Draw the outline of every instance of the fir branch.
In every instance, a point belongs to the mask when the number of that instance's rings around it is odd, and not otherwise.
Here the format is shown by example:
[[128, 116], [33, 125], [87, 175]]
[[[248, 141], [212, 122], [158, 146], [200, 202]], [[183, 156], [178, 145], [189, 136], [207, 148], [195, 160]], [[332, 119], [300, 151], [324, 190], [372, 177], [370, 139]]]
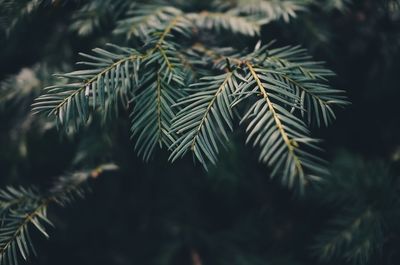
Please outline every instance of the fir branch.
[[184, 99], [177, 104], [179, 106], [184, 106], [173, 121], [173, 132], [177, 133], [179, 137], [173, 144], [174, 149], [169, 158], [173, 161], [185, 154], [187, 150], [191, 150], [203, 165], [206, 169], [206, 158], [214, 164], [216, 163], [218, 151], [217, 142], [223, 143], [228, 140], [227, 131], [224, 126], [228, 126], [232, 131], [233, 127], [232, 122], [233, 116], [231, 106], [233, 98], [232, 95], [239, 86], [237, 79], [238, 72], [229, 72], [221, 75], [200, 78], [200, 82], [192, 85], [197, 88], [195, 93], [192, 92], [190, 96]]
[[315, 62], [306, 52], [306, 51], [298, 46], [293, 47], [288, 46], [261, 52], [255, 50], [255, 55], [261, 57], [262, 53], [268, 54], [262, 64], [263, 66], [272, 68], [274, 71], [272, 73], [278, 77], [282, 82], [286, 83], [293, 93], [300, 97], [299, 105], [301, 116], [306, 118], [309, 123], [315, 123], [319, 126], [322, 124], [328, 126], [335, 116], [332, 106], [343, 107], [349, 104], [343, 90], [336, 90], [329, 87], [326, 83], [329, 77], [334, 76], [333, 72], [324, 68], [322, 62]]
[[32, 105], [34, 113], [46, 113], [48, 116], [55, 115], [58, 124], [68, 129], [68, 125], [72, 125], [75, 129], [86, 122], [89, 116], [89, 109], [91, 105], [95, 109], [99, 107], [105, 109], [110, 109], [110, 105], [114, 104], [118, 96], [122, 97], [130, 93], [133, 86], [131, 76], [136, 77], [139, 69], [139, 65], [142, 55], [133, 49], [109, 44], [112, 47], [119, 53], [114, 53], [98, 48], [92, 50], [96, 55], [80, 54], [91, 60], [77, 63], [93, 67], [87, 70], [80, 70], [64, 74], [58, 74], [57, 76], [69, 81], [69, 83], [56, 85], [45, 88], [46, 94], [38, 97]]
[[83, 196], [82, 185], [90, 178], [95, 178], [104, 171], [113, 170], [117, 168], [114, 164], [105, 164], [99, 166], [94, 169], [75, 172], [69, 175], [61, 176], [50, 190], [46, 193], [42, 194], [32, 189], [26, 189], [22, 187], [16, 188], [9, 187], [0, 191], [1, 222], [0, 233], [0, 264], [18, 265], [19, 255], [25, 260], [36, 254], [30, 234], [33, 227], [48, 239], [47, 226], [53, 226], [47, 215], [47, 208], [52, 203], [56, 203], [63, 206], [66, 203], [71, 202], [75, 196]]
[[[156, 142], [161, 146], [165, 145], [169, 146], [173, 139], [169, 131], [170, 121], [174, 115], [171, 106], [183, 95], [179, 88], [184, 86], [186, 71], [180, 60], [177, 44], [167, 39], [171, 36], [173, 30], [187, 34], [187, 30], [181, 16], [175, 16], [160, 30], [152, 29], [152, 36], [147, 44], [149, 48], [143, 53], [130, 48], [125, 48], [114, 45], [111, 46], [119, 53], [113, 53], [98, 48], [93, 50], [97, 56], [81, 54], [92, 61], [79, 63], [94, 67], [94, 69], [81, 70], [59, 76], [70, 79], [78, 79], [78, 83], [74, 83], [46, 88], [48, 92], [37, 99], [33, 106], [34, 112], [48, 112], [48, 116], [56, 113], [58, 122], [68, 129], [67, 125], [71, 124], [76, 127], [85, 123], [88, 118], [90, 104], [95, 109], [100, 106], [106, 116], [112, 105], [116, 106], [119, 95], [122, 101], [126, 96], [129, 102], [133, 102], [135, 106], [131, 114], [132, 118], [132, 137], [138, 136], [135, 148], [144, 159], [148, 160], [154, 149]], [[144, 117], [154, 116], [150, 123]], [[134, 94], [137, 89], [138, 93]]]
[[[240, 93], [243, 96], [247, 96], [246, 92], [255, 93], [259, 93], [259, 98], [249, 109], [240, 122], [250, 121], [246, 130], [248, 133], [247, 143], [254, 137], [253, 145], [259, 145], [261, 148], [260, 160], [273, 167], [272, 176], [282, 173], [282, 182], [287, 184], [289, 187], [293, 187], [295, 182], [298, 182], [300, 189], [303, 189], [305, 184], [309, 181], [319, 179], [317, 175], [326, 174], [326, 170], [321, 166], [322, 160], [306, 151], [299, 149], [301, 144], [310, 148], [316, 149], [315, 142], [317, 141], [308, 137], [308, 131], [303, 122], [294, 116], [279, 104], [294, 106], [297, 100], [295, 96], [285, 92], [284, 87], [280, 86], [279, 82], [268, 75], [267, 71], [256, 67], [250, 63], [246, 63], [247, 70], [249, 71], [245, 78], [249, 82], [241, 88]], [[315, 172], [316, 175], [310, 175], [305, 172], [306, 168]]]
[[172, 41], [167, 39], [173, 30], [184, 32], [185, 30], [180, 23], [181, 17], [177, 16], [172, 19], [165, 27], [162, 31], [154, 31], [152, 39], [147, 43], [150, 47], [143, 61], [145, 75], [142, 79], [138, 94], [133, 99], [135, 106], [131, 114], [132, 119], [131, 126], [132, 137], [137, 137], [135, 147], [138, 153], [144, 160], [148, 160], [153, 152], [154, 148], [157, 142], [161, 149], [164, 145], [169, 147], [174, 140], [174, 137], [170, 130], [171, 121], [175, 114], [172, 107], [183, 94], [183, 90], [180, 89], [185, 86], [186, 69], [181, 62], [178, 50], [178, 45]]
[[[48, 88], [48, 93], [40, 97], [34, 105], [34, 111], [57, 115], [57, 121], [66, 127], [71, 124], [77, 127], [88, 119], [90, 105], [103, 112], [118, 102], [117, 93], [123, 101], [135, 104], [131, 113], [132, 137], [136, 138], [135, 149], [145, 160], [149, 159], [156, 145], [169, 147], [172, 151], [170, 158], [173, 162], [190, 149], [206, 168], [207, 160], [216, 164], [219, 144], [228, 139], [226, 126], [233, 130], [232, 108], [242, 102], [249, 110], [243, 115], [242, 122], [249, 122], [247, 142], [253, 141], [253, 145], [261, 148], [260, 160], [272, 167], [272, 176], [281, 175], [284, 183], [292, 188], [297, 181], [301, 189], [311, 180], [315, 180], [326, 174], [325, 161], [311, 152], [319, 149], [316, 145], [317, 140], [310, 138], [308, 129], [304, 121], [328, 124], [335, 117], [332, 106], [345, 106], [347, 102], [341, 91], [331, 89], [325, 82], [332, 73], [310, 57], [300, 47], [287, 47], [270, 49], [270, 45], [257, 44], [253, 52], [238, 52], [233, 49], [208, 48], [197, 42], [187, 50], [183, 49], [185, 44], [178, 43], [177, 36], [183, 37], [189, 42], [197, 37], [192, 34], [203, 28], [212, 29], [224, 28], [229, 31], [252, 36], [259, 30], [245, 25], [249, 19], [257, 24], [245, 11], [236, 12], [230, 11], [220, 16], [218, 12], [186, 13], [180, 9], [159, 5], [145, 5], [134, 12], [139, 16], [131, 20], [134, 35], [143, 35], [144, 46], [139, 49], [125, 48], [114, 45], [115, 53], [94, 48], [95, 56], [83, 55], [92, 61], [82, 62], [91, 69], [77, 71], [61, 76], [78, 82]], [[197, 70], [200, 82], [194, 83], [198, 90], [187, 89], [190, 95], [184, 95], [183, 88], [193, 81], [193, 69]], [[119, 31], [130, 31], [126, 27], [129, 23], [120, 23]], [[222, 75], [215, 74], [224, 71]]]
[[0, 243], [0, 264], [18, 264], [17, 249], [25, 261], [31, 254], [36, 252], [32, 244], [28, 229], [31, 224], [43, 235], [48, 238], [49, 237], [44, 226], [51, 223], [47, 218], [47, 205], [49, 204], [50, 200], [44, 200], [42, 201], [36, 201], [36, 203], [31, 202], [29, 206], [30, 208], [20, 212], [12, 212], [7, 218], [0, 229], [1, 238]]

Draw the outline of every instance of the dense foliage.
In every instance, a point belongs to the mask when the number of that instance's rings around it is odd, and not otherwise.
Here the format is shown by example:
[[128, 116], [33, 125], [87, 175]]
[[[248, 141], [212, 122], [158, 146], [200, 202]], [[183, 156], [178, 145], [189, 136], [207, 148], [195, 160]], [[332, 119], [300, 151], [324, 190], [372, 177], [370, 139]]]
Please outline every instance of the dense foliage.
[[[0, 80], [0, 170], [4, 187], [0, 192], [0, 264], [17, 264], [23, 260], [40, 264], [133, 264], [295, 264], [396, 264], [400, 259], [397, 252], [399, 243], [399, 206], [397, 169], [399, 124], [394, 116], [397, 78], [396, 72], [399, 38], [400, 5], [395, 1], [294, 0], [160, 1], [91, 0], [87, 1], [0, 0], [1, 61]], [[70, 205], [73, 201], [75, 208], [53, 209], [47, 213], [49, 207]], [[74, 201], [87, 193], [89, 186], [95, 189], [85, 200]], [[320, 59], [327, 60], [334, 71], [328, 70]]]

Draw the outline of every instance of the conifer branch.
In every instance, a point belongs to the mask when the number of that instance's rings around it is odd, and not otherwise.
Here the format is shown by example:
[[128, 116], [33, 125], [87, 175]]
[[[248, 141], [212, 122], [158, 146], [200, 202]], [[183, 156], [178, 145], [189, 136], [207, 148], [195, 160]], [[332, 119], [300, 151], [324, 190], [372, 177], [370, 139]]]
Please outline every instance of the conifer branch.
[[59, 177], [54, 186], [46, 193], [42, 194], [31, 189], [26, 189], [22, 187], [16, 188], [9, 187], [0, 191], [0, 216], [1, 220], [0, 233], [0, 264], [18, 265], [19, 253], [24, 260], [28, 260], [32, 254], [37, 255], [30, 236], [30, 231], [33, 227], [48, 239], [47, 227], [53, 225], [47, 216], [47, 209], [50, 204], [55, 203], [63, 206], [66, 202], [71, 202], [76, 195], [83, 196], [82, 185], [90, 178], [95, 178], [104, 171], [111, 170], [115, 170], [116, 166], [112, 164], [105, 164], [91, 170], [81, 171], [75, 172], [69, 175]]
[[196, 92], [192, 94], [187, 98], [179, 102], [178, 106], [182, 105], [184, 106], [173, 121], [173, 132], [177, 133], [179, 137], [172, 146], [175, 148], [171, 154], [170, 159], [173, 161], [185, 154], [187, 150], [191, 150], [203, 165], [206, 167], [206, 162], [205, 158], [215, 164], [217, 159], [216, 155], [218, 152], [217, 142], [224, 143], [228, 138], [225, 126], [228, 126], [232, 131], [233, 127], [232, 123], [233, 115], [230, 106], [233, 99], [232, 95], [238, 85], [234, 72], [228, 72], [218, 76], [203, 77], [198, 84], [191, 85], [197, 88]]
[[[144, 45], [135, 49], [112, 45], [114, 52], [94, 48], [95, 55], [82, 54], [91, 61], [81, 63], [88, 66], [89, 70], [81, 70], [59, 76], [78, 82], [46, 88], [48, 93], [38, 98], [33, 111], [57, 114], [57, 121], [68, 129], [68, 125], [78, 127], [88, 119], [90, 105], [106, 116], [111, 105], [117, 106], [118, 102], [133, 104], [130, 114], [132, 137], [136, 139], [135, 150], [145, 161], [149, 160], [157, 144], [161, 148], [165, 146], [171, 151], [170, 160], [175, 161], [190, 149], [206, 169], [208, 162], [216, 164], [219, 148], [228, 138], [228, 129], [233, 130], [233, 107], [239, 104], [238, 114], [242, 116], [242, 122], [248, 122], [248, 141], [261, 148], [260, 159], [272, 168], [271, 176], [280, 175], [283, 183], [292, 188], [298, 182], [301, 191], [310, 180], [317, 180], [326, 173], [325, 161], [312, 152], [321, 149], [315, 144], [319, 141], [310, 137], [306, 123], [328, 124], [335, 116], [333, 106], [346, 106], [347, 101], [340, 90], [331, 89], [325, 82], [334, 73], [325, 69], [321, 63], [315, 62], [299, 46], [270, 49], [272, 44], [262, 45], [259, 41], [253, 52], [237, 51], [234, 47], [226, 48], [209, 47], [197, 38], [205, 30], [220, 30], [252, 36], [258, 34], [260, 23], [258, 17], [240, 3], [225, 12], [218, 8], [216, 11], [186, 12], [179, 8], [154, 4], [144, 5], [127, 13], [128, 17], [119, 23], [115, 32], [139, 37]], [[279, 3], [270, 3], [277, 5], [275, 12], [281, 12], [279, 16], [294, 16], [294, 8], [283, 11]], [[239, 112], [247, 108], [246, 114]]]
[[295, 171], [291, 174], [295, 175], [299, 175], [300, 181], [303, 185], [305, 184], [304, 175], [304, 171], [301, 163], [299, 159], [295, 153], [296, 146], [299, 146], [295, 140], [291, 140], [288, 135], [283, 126], [276, 109], [274, 105], [270, 99], [268, 94], [258, 75], [255, 71], [252, 65], [246, 62], [246, 66], [247, 66], [250, 72], [252, 77], [256, 82], [257, 86], [260, 91], [261, 95], [266, 102], [269, 110], [275, 122], [277, 128], [282, 138], [288, 149], [289, 155], [294, 162]]

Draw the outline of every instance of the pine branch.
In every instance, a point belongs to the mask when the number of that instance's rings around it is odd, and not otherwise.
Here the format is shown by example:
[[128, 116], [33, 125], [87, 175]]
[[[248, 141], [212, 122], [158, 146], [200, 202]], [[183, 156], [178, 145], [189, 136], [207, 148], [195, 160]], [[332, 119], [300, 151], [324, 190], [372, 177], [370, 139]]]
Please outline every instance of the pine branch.
[[[261, 63], [265, 67], [272, 68], [271, 74], [275, 75], [277, 79], [287, 84], [292, 93], [300, 97], [299, 108], [302, 117], [305, 117], [309, 123], [315, 122], [319, 127], [322, 123], [328, 126], [335, 117], [332, 107], [335, 106], [343, 107], [349, 104], [343, 90], [336, 90], [329, 87], [326, 83], [328, 78], [335, 75], [332, 71], [323, 68], [323, 62], [315, 62], [306, 52], [306, 51], [298, 46], [293, 47], [287, 46], [282, 48], [272, 49], [267, 52], [267, 58]], [[261, 50], [255, 52], [255, 56], [260, 56], [265, 52]]]
[[[323, 69], [319, 63], [311, 61], [302, 49], [287, 47], [269, 50], [269, 45], [256, 47], [255, 51], [244, 56], [233, 52], [231, 57], [211, 51], [200, 45], [195, 45], [194, 49], [210, 57], [214, 65], [223, 70], [224, 61], [233, 62], [235, 67], [242, 69], [245, 73], [241, 79], [241, 84], [236, 93], [230, 97], [232, 101], [230, 108], [244, 101], [249, 102], [254, 94], [262, 98], [251, 104], [246, 114], [244, 114], [241, 123], [249, 121], [247, 142], [253, 141], [253, 146], [261, 146], [260, 160], [272, 167], [272, 176], [282, 175], [282, 182], [291, 187], [297, 182], [301, 191], [309, 181], [318, 179], [327, 173], [324, 160], [315, 155], [311, 151], [322, 150], [315, 145], [318, 141], [309, 137], [309, 131], [300, 117], [296, 117], [296, 113], [304, 114], [307, 110], [310, 120], [313, 113], [318, 123], [320, 119], [318, 110], [322, 110], [321, 118], [328, 124], [328, 114], [334, 116], [331, 106], [347, 104], [345, 97], [341, 95], [342, 91], [334, 90], [322, 83], [333, 73], [328, 70]], [[205, 144], [208, 156], [199, 155], [198, 159], [204, 164], [208, 161], [215, 163], [218, 150], [215, 144], [211, 144], [211, 137]], [[179, 155], [183, 155], [188, 147], [188, 137], [174, 152], [171, 157], [174, 161]], [[193, 126], [190, 119], [186, 119], [182, 111], [180, 118], [186, 126]], [[304, 104], [304, 98], [314, 101], [314, 105]], [[186, 108], [186, 115], [192, 115]], [[190, 107], [196, 107], [193, 102]], [[180, 137], [181, 142], [186, 138]], [[205, 102], [198, 99], [199, 102]]]
[[327, 127], [335, 118], [334, 107], [343, 107], [349, 104], [343, 90], [333, 89], [326, 84], [329, 77], [334, 76], [333, 72], [323, 67], [323, 62], [312, 61], [312, 57], [307, 54], [306, 51], [298, 46], [293, 47], [287, 46], [273, 49], [269, 49], [273, 42], [263, 46], [259, 43], [254, 52], [250, 53], [244, 55], [234, 51], [228, 53], [224, 50], [219, 50], [215, 48], [209, 49], [198, 43], [192, 48], [211, 58], [214, 67], [223, 70], [226, 66], [226, 59], [239, 66], [244, 61], [253, 61], [264, 68], [269, 69], [269, 74], [286, 87], [283, 89], [299, 98], [298, 105], [290, 110], [295, 112], [309, 123], [315, 123], [319, 126], [324, 123]]
[[35, 203], [31, 202], [28, 209], [23, 209], [24, 211], [12, 213], [8, 216], [6, 222], [0, 229], [1, 238], [0, 241], [0, 264], [18, 264], [17, 250], [20, 253], [24, 260], [27, 260], [30, 255], [35, 252], [29, 233], [29, 226], [33, 226], [43, 235], [48, 238], [45, 226], [52, 223], [47, 218], [47, 206], [49, 202], [48, 200], [43, 200]]
[[35, 250], [32, 244], [29, 232], [29, 227], [33, 226], [45, 236], [48, 237], [45, 228], [46, 224], [51, 224], [46, 215], [46, 210], [49, 200], [41, 198], [40, 194], [32, 189], [26, 189], [22, 187], [18, 188], [7, 187], [6, 189], [0, 191], [1, 203], [0, 201], [1, 213], [0, 242], [0, 264], [18, 264], [18, 254], [19, 252], [25, 261], [32, 253], [35, 254]]
[[[76, 129], [81, 125], [86, 123], [89, 116], [90, 105], [95, 109], [99, 107], [108, 110], [115, 104], [118, 97], [123, 98], [132, 92], [133, 85], [132, 79], [137, 82], [138, 77], [139, 65], [142, 55], [135, 50], [130, 48], [125, 48], [109, 44], [118, 53], [114, 53], [99, 48], [93, 49], [94, 55], [85, 54], [81, 53], [82, 56], [90, 60], [77, 63], [91, 67], [87, 70], [80, 70], [64, 74], [56, 75], [68, 81], [68, 83], [51, 86], [45, 88], [46, 94], [38, 97], [32, 105], [34, 113], [44, 113], [50, 116], [55, 114], [57, 123], [68, 130], [69, 125]], [[107, 110], [104, 114], [108, 114]]]
[[153, 75], [149, 75], [148, 79], [143, 84], [144, 88], [142, 92], [136, 96], [134, 101], [136, 105], [131, 115], [132, 119], [131, 125], [132, 137], [137, 137], [135, 147], [139, 155], [143, 156], [144, 160], [148, 160], [152, 153], [157, 142], [160, 147], [164, 146], [169, 146], [174, 139], [170, 131], [170, 124], [175, 112], [170, 107], [174, 105], [178, 98], [181, 98], [181, 91], [177, 90], [175, 86], [182, 86], [180, 74], [173, 73], [171, 75], [167, 72], [174, 71], [166, 54], [156, 54], [162, 56], [161, 60], [167, 58], [168, 62], [164, 64], [167, 69], [159, 68], [155, 70], [151, 68], [146, 68], [155, 73]]
[[[300, 47], [285, 47], [271, 50], [269, 45], [257, 44], [253, 52], [238, 52], [232, 49], [207, 48], [197, 42], [188, 49], [183, 49], [185, 44], [178, 43], [177, 36], [183, 37], [188, 43], [197, 37], [193, 33], [203, 29], [223, 29], [252, 36], [259, 30], [252, 27], [260, 22], [246, 15], [245, 11], [218, 13], [209, 12], [187, 13], [175, 8], [158, 5], [146, 5], [133, 12], [138, 16], [121, 22], [116, 31], [126, 31], [143, 39], [144, 46], [136, 49], [113, 46], [117, 53], [95, 48], [96, 55], [83, 55], [92, 61], [82, 63], [91, 68], [59, 76], [78, 82], [47, 88], [48, 93], [40, 97], [34, 105], [34, 111], [57, 115], [57, 121], [66, 128], [70, 125], [77, 127], [88, 119], [89, 105], [106, 115], [119, 101], [133, 103], [131, 132], [136, 139], [135, 149], [145, 160], [149, 159], [156, 145], [169, 147], [172, 151], [170, 158], [173, 162], [191, 149], [205, 167], [208, 161], [215, 164], [217, 159], [218, 145], [228, 139], [226, 125], [232, 131], [233, 125], [232, 107], [240, 103], [249, 109], [243, 116], [242, 122], [249, 122], [247, 142], [251, 141], [261, 149], [260, 159], [272, 167], [272, 176], [282, 175], [282, 182], [292, 188], [297, 182], [302, 190], [305, 184], [326, 174], [325, 161], [311, 152], [319, 149], [316, 145], [317, 140], [310, 138], [308, 129], [304, 121], [328, 124], [335, 117], [332, 106], [345, 106], [347, 102], [341, 91], [332, 89], [325, 83], [332, 72], [323, 68], [322, 64], [314, 61]], [[187, 89], [192, 94], [185, 96], [182, 88], [193, 82], [194, 70], [200, 78], [196, 90]], [[214, 73], [222, 71], [226, 73], [221, 76]], [[131, 23], [132, 28], [125, 28]], [[250, 20], [253, 26], [247, 25]]]
[[95, 178], [104, 171], [115, 170], [116, 166], [112, 164], [104, 164], [94, 169], [75, 172], [69, 175], [61, 176], [47, 194], [41, 194], [33, 189], [17, 188], [9, 187], [0, 191], [0, 216], [1, 220], [0, 235], [0, 264], [18, 265], [19, 255], [25, 260], [36, 254], [30, 235], [31, 228], [34, 228], [47, 238], [49, 238], [47, 231], [48, 225], [53, 226], [51, 222], [47, 217], [47, 208], [52, 203], [56, 203], [62, 206], [70, 202], [77, 196], [83, 196], [82, 185], [90, 178]]
[[[133, 111], [132, 132], [134, 137], [139, 130], [144, 129], [143, 114], [159, 114], [153, 123], [146, 123], [146, 125], [156, 127], [146, 128], [157, 133], [160, 137], [155, 137], [144, 134], [148, 138], [139, 137], [136, 147], [147, 160], [152, 152], [155, 143], [164, 144], [171, 142], [172, 138], [169, 134], [169, 124], [173, 114], [171, 107], [180, 96], [181, 92], [175, 88], [183, 86], [186, 70], [180, 61], [176, 44], [167, 40], [174, 30], [187, 34], [187, 30], [180, 17], [175, 17], [161, 30], [152, 29], [152, 38], [147, 43], [149, 47], [144, 53], [140, 53], [134, 49], [111, 45], [115, 52], [106, 51], [98, 48], [94, 49], [94, 55], [82, 54], [80, 55], [91, 60], [77, 63], [90, 67], [86, 70], [80, 70], [65, 74], [58, 74], [69, 83], [52, 86], [45, 88], [47, 93], [39, 97], [33, 105], [33, 113], [43, 113], [56, 116], [56, 121], [65, 129], [77, 129], [86, 122], [90, 114], [90, 106], [102, 111], [103, 117], [107, 117], [117, 105], [119, 100], [123, 102], [133, 102], [138, 104]], [[147, 96], [155, 90], [154, 104], [151, 108]], [[135, 89], [139, 89], [139, 94], [134, 96]], [[151, 84], [155, 84], [157, 89], [153, 90]], [[138, 111], [139, 117], [134, 116]]]
[[167, 39], [171, 36], [171, 32], [175, 30], [182, 33], [187, 30], [181, 22], [181, 16], [176, 16], [166, 24], [163, 30], [153, 32], [153, 38], [148, 42], [148, 46], [153, 47], [146, 53], [146, 57], [143, 61], [145, 75], [142, 79], [139, 92], [134, 99], [135, 107], [131, 114], [132, 118], [131, 127], [132, 137], [137, 137], [135, 147], [138, 153], [144, 160], [148, 160], [153, 152], [154, 148], [157, 142], [161, 149], [164, 145], [169, 147], [174, 140], [174, 137], [170, 130], [171, 121], [175, 114], [172, 107], [183, 94], [181, 88], [185, 86], [185, 79], [187, 75], [186, 69], [181, 62], [178, 50], [178, 45], [172, 41]]
[[194, 94], [191, 90], [191, 95], [179, 102], [177, 106], [184, 106], [173, 121], [172, 130], [177, 133], [179, 137], [173, 144], [174, 149], [169, 158], [173, 161], [186, 153], [190, 149], [206, 169], [206, 159], [215, 164], [217, 159], [218, 149], [217, 142], [222, 143], [228, 140], [226, 125], [231, 131], [233, 128], [232, 122], [233, 116], [231, 106], [233, 99], [232, 95], [239, 86], [237, 76], [238, 72], [229, 72], [221, 75], [205, 77], [201, 78], [199, 83], [191, 85], [197, 88]]
[[[261, 146], [260, 160], [272, 167], [272, 176], [281, 175], [283, 183], [292, 188], [297, 181], [301, 190], [311, 180], [315, 181], [328, 173], [324, 167], [325, 161], [310, 152], [321, 149], [315, 145], [318, 141], [309, 137], [309, 132], [301, 117], [296, 117], [296, 113], [304, 114], [305, 112], [315, 115], [315, 119], [320, 123], [319, 109], [322, 109], [322, 117], [327, 124], [329, 120], [328, 115], [334, 115], [331, 106], [347, 104], [345, 97], [341, 96], [342, 91], [334, 90], [319, 82], [323, 82], [333, 73], [322, 68], [320, 63], [311, 61], [309, 56], [305, 55], [304, 50], [294, 47], [287, 47], [269, 50], [269, 45], [265, 46], [258, 45], [255, 51], [244, 56], [233, 52], [232, 57], [209, 50], [201, 45], [195, 45], [194, 49], [201, 52], [210, 58], [215, 66], [220, 69], [224, 69], [228, 67], [226, 62], [233, 62], [235, 66], [245, 71], [243, 81], [235, 95], [231, 95], [233, 102], [231, 106], [237, 105], [243, 101], [249, 102], [253, 95], [257, 95], [263, 98], [251, 104], [247, 112], [243, 117], [241, 123], [246, 121], [250, 122], [247, 129], [249, 134], [247, 142], [253, 141], [253, 146]], [[207, 159], [215, 164], [217, 150], [210, 139], [204, 143], [215, 152], [208, 153]], [[314, 101], [314, 105], [304, 104], [304, 98]], [[198, 159], [204, 164], [205, 160], [202, 156]], [[178, 148], [175, 153], [179, 151], [184, 152]]]
[[[282, 175], [282, 182], [286, 184], [292, 188], [297, 181], [301, 190], [308, 181], [319, 179], [318, 175], [327, 173], [323, 166], [323, 160], [300, 148], [300, 146], [319, 150], [315, 145], [316, 141], [308, 136], [309, 132], [304, 123], [285, 109], [285, 105], [293, 107], [298, 100], [295, 95], [285, 92], [285, 86], [269, 75], [268, 70], [258, 68], [250, 63], [246, 63], [246, 67], [248, 72], [245, 78], [249, 81], [241, 88], [239, 93], [242, 97], [246, 97], [250, 94], [258, 94], [259, 99], [249, 109], [240, 122], [250, 122], [246, 130], [248, 133], [247, 143], [252, 139], [254, 147], [257, 144], [261, 149], [260, 160], [266, 163], [273, 168], [271, 176]], [[314, 171], [316, 175], [306, 174], [306, 170]]]

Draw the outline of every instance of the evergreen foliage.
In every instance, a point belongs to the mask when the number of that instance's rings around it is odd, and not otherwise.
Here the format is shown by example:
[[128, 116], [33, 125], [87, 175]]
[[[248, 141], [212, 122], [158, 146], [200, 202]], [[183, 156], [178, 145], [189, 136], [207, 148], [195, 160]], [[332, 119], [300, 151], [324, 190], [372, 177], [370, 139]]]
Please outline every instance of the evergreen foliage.
[[29, 231], [34, 228], [47, 238], [49, 237], [47, 227], [53, 225], [47, 216], [47, 209], [50, 203], [56, 203], [62, 206], [72, 201], [77, 197], [82, 197], [84, 193], [82, 185], [90, 178], [95, 178], [105, 170], [115, 170], [116, 166], [112, 164], [103, 164], [94, 169], [75, 172], [58, 178], [48, 192], [42, 193], [38, 192], [36, 188], [8, 187], [0, 191], [0, 199], [2, 225], [0, 231], [0, 264], [18, 264], [19, 256], [26, 260], [31, 256], [36, 254]]
[[[306, 123], [315, 120], [317, 125], [329, 123], [334, 117], [333, 107], [344, 106], [347, 102], [341, 91], [332, 89], [327, 84], [325, 79], [333, 74], [322, 67], [321, 63], [315, 62], [300, 47], [287, 47], [270, 49], [268, 45], [258, 44], [253, 52], [234, 52], [228, 56], [216, 54], [225, 64], [220, 64], [218, 69], [191, 56], [192, 52], [181, 52], [192, 47], [190, 41], [205, 30], [223, 30], [250, 36], [256, 35], [260, 30], [251, 22], [255, 17], [247, 15], [254, 9], [240, 4], [236, 8], [245, 8], [241, 11], [233, 12], [231, 8], [223, 14], [209, 12], [189, 13], [171, 6], [135, 5], [136, 11], [127, 13], [135, 17], [118, 22], [117, 33], [126, 32], [128, 37], [133, 36], [139, 37], [143, 43], [132, 49], [110, 43], [111, 49], [94, 48], [92, 54], [80, 54], [90, 61], [77, 62], [88, 68], [64, 74], [56, 74], [67, 81], [45, 88], [46, 93], [39, 97], [33, 105], [33, 111], [55, 117], [58, 125], [68, 130], [76, 130], [88, 120], [92, 108], [97, 109], [105, 118], [115, 106], [132, 104], [132, 137], [136, 140], [135, 148], [145, 161], [150, 158], [156, 145], [165, 146], [172, 151], [171, 160], [175, 160], [190, 150], [206, 169], [208, 161], [216, 165], [218, 149], [217, 143], [228, 139], [224, 124], [233, 130], [233, 105], [244, 105], [248, 110], [239, 107], [239, 116], [247, 125], [248, 141], [255, 137], [253, 144], [261, 149], [260, 160], [272, 167], [272, 176], [280, 175], [283, 183], [291, 187], [295, 185], [302, 190], [306, 182], [318, 179], [326, 173], [324, 162], [307, 149], [320, 149], [315, 145], [317, 140], [311, 138]], [[277, 1], [278, 6], [273, 10], [286, 11], [288, 17], [296, 8], [282, 9]], [[197, 75], [196, 79], [201, 81], [192, 80], [191, 70]], [[196, 85], [196, 93], [191, 89], [185, 88]], [[196, 68], [203, 68], [200, 74]]]
[[[85, 195], [86, 183], [108, 170], [116, 170], [117, 166], [106, 161], [120, 160], [123, 175], [143, 175], [146, 180], [136, 177], [128, 196], [111, 186], [107, 187], [131, 207], [119, 206], [119, 214], [111, 198], [101, 202], [101, 215], [113, 220], [108, 237], [116, 249], [122, 244], [116, 238], [127, 238], [138, 263], [159, 264], [270, 264], [397, 264], [399, 205], [398, 181], [391, 163], [364, 159], [348, 152], [335, 154], [334, 164], [330, 164], [332, 153], [325, 154], [320, 135], [328, 135], [333, 146], [348, 129], [326, 129], [336, 118], [338, 109], [347, 108], [349, 102], [340, 82], [330, 85], [336, 74], [309, 54], [326, 55], [335, 34], [324, 16], [334, 19], [363, 4], [346, 0], [280, 0], [138, 1], [110, 0], [68, 1], [24, 0], [16, 1], [0, 0], [0, 44], [18, 42], [33, 18], [59, 16], [66, 21], [45, 32], [47, 45], [37, 51], [48, 50], [40, 62], [13, 75], [0, 76], [0, 119], [7, 119], [0, 128], [1, 141], [0, 166], [7, 165], [1, 172], [10, 173], [5, 182], [17, 183], [18, 176], [30, 171], [37, 161], [49, 169], [50, 175], [59, 175], [59, 166], [66, 172], [50, 185], [32, 185], [31, 180], [0, 190], [0, 264], [15, 265], [23, 261], [35, 261], [37, 237], [48, 238], [52, 227], [61, 222], [47, 213], [51, 205], [64, 206]], [[395, 0], [366, 3], [377, 10], [377, 22], [398, 21], [400, 6]], [[397, 37], [382, 35], [377, 36], [389, 49], [376, 52], [394, 65]], [[37, 139], [51, 146], [50, 158], [31, 158], [46, 151], [34, 146]], [[371, 77], [392, 75], [388, 64], [379, 71], [377, 66], [369, 72]], [[116, 227], [120, 218], [125, 218], [133, 228]], [[131, 264], [113, 252], [115, 264]], [[311, 53], [297, 43], [299, 38], [311, 49]], [[32, 160], [27, 168], [20, 167], [21, 160]], [[363, 21], [363, 14], [356, 12], [352, 19]], [[376, 107], [374, 111], [387, 122], [387, 117]], [[129, 149], [145, 163], [137, 163]], [[345, 57], [341, 45], [335, 53]], [[398, 150], [390, 160], [398, 161]], [[187, 162], [190, 155], [195, 163]], [[8, 153], [16, 148], [18, 154]], [[291, 198], [291, 193], [302, 196]]]

